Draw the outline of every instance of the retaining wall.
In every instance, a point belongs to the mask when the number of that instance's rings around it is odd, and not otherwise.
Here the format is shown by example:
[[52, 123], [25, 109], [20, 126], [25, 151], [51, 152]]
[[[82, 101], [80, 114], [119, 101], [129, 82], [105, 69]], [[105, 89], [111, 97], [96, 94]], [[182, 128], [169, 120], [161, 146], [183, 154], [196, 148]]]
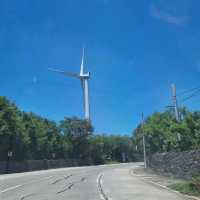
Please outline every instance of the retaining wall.
[[176, 152], [164, 153], [159, 153], [152, 155], [148, 157], [148, 166], [156, 171], [160, 173], [166, 173], [171, 174], [176, 177], [189, 179], [193, 176], [198, 175], [200, 175], [200, 150], [195, 150], [193, 151]]

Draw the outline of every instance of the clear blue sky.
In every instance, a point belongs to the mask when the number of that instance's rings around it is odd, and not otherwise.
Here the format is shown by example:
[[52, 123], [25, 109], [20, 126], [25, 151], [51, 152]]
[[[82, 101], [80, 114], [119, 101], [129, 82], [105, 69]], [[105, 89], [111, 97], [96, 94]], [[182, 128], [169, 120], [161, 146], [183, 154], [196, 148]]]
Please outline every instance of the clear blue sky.
[[[179, 91], [200, 85], [200, 2], [196, 0], [63, 0], [0, 0], [0, 95], [5, 95], [15, 102], [22, 110], [31, 111], [57, 121], [66, 116], [74, 116], [83, 117], [82, 95], [80, 85], [78, 81], [48, 72], [47, 67], [56, 67], [70, 71], [79, 72], [82, 45], [86, 47], [86, 66], [92, 76], [90, 83], [91, 95], [91, 113], [96, 132], [101, 133], [111, 133], [130, 134], [137, 125], [140, 119], [140, 112], [144, 112], [146, 116], [157, 110], [163, 110], [170, 101], [170, 83], [176, 83]], [[191, 109], [198, 109], [200, 105], [200, 96], [184, 104]]]

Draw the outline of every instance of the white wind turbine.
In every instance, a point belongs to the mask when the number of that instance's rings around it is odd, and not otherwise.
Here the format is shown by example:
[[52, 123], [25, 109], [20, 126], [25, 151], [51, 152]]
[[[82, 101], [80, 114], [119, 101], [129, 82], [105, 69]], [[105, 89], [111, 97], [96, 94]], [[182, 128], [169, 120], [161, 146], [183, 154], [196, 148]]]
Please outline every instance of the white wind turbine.
[[60, 70], [49, 68], [50, 71], [56, 72], [62, 74], [66, 76], [68, 76], [79, 79], [81, 82], [83, 92], [84, 108], [85, 114], [85, 118], [86, 120], [90, 120], [90, 112], [89, 95], [89, 88], [88, 81], [90, 77], [90, 72], [84, 73], [84, 48], [83, 51], [81, 63], [80, 70], [80, 74], [78, 74], [70, 72]]

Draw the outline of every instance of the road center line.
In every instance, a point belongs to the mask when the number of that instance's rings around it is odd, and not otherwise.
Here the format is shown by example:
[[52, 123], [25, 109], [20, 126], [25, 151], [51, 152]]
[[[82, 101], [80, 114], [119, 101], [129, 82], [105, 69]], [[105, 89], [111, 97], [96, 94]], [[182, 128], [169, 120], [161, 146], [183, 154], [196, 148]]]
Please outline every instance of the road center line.
[[103, 175], [101, 174], [99, 174], [97, 178], [97, 186], [101, 200], [113, 200], [111, 198], [107, 197], [107, 196], [104, 191], [103, 188], [103, 180], [102, 182]]

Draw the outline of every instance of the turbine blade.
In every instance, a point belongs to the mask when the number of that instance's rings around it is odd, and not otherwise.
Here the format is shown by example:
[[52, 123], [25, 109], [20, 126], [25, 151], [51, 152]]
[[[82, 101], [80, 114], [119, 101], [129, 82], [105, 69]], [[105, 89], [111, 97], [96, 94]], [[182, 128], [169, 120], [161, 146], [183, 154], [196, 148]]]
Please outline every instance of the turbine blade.
[[80, 78], [78, 74], [74, 73], [61, 70], [50, 68], [48, 68], [48, 70], [58, 73], [62, 74], [66, 76], [69, 76], [75, 78]]
[[84, 47], [83, 49], [82, 55], [81, 66], [80, 71], [80, 75], [83, 75], [84, 73]]

